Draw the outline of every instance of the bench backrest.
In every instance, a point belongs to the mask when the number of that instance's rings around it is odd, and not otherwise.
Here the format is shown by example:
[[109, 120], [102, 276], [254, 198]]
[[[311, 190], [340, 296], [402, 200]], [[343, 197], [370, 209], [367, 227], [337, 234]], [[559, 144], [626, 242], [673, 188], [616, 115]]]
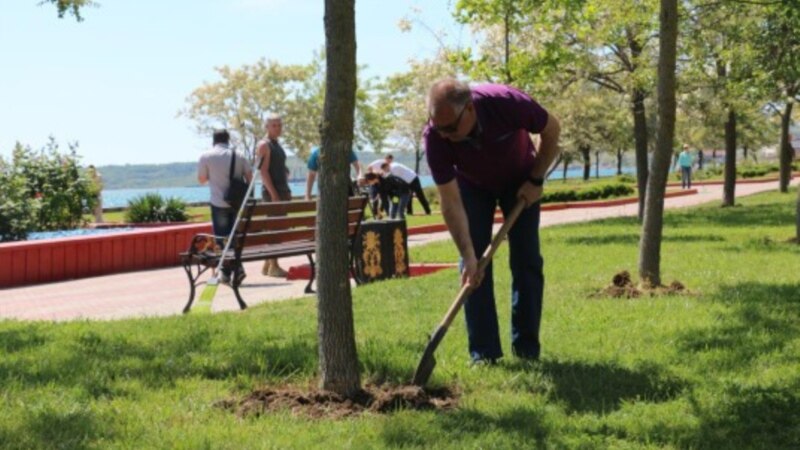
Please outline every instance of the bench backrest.
[[[312, 242], [316, 241], [317, 217], [317, 201], [268, 202], [249, 200], [245, 211], [237, 229], [234, 245], [235, 251], [239, 254], [244, 248], [258, 246], [305, 242]], [[353, 237], [358, 233], [358, 228], [364, 216], [364, 212], [367, 202], [367, 196], [349, 197], [347, 218], [348, 226], [348, 239], [352, 242]]]

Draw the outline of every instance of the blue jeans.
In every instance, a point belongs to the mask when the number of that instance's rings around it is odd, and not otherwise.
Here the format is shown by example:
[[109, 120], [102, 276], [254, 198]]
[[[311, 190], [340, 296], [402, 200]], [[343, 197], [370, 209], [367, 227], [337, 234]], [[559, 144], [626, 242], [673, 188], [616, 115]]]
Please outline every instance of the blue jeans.
[[681, 175], [682, 188], [691, 188], [691, 179], [692, 169], [691, 167], [687, 167], [681, 166]]
[[412, 198], [410, 193], [399, 194], [398, 197], [399, 203], [392, 201], [391, 206], [390, 218], [395, 219], [399, 215], [400, 219], [405, 219], [405, 214], [407, 206]]
[[[540, 351], [539, 333], [542, 310], [544, 281], [543, 270], [543, 261], [540, 251], [539, 231], [540, 207], [538, 203], [523, 211], [508, 235], [512, 283], [511, 288], [511, 336], [513, 353], [520, 357], [534, 359], [539, 357]], [[493, 264], [489, 263], [486, 269], [482, 283], [467, 299], [464, 305], [469, 344], [469, 353], [473, 360], [499, 358], [503, 356], [501, 347], [493, 286]], [[460, 183], [460, 191], [467, 216], [470, 234], [476, 255], [481, 256], [491, 243], [494, 214], [498, 203], [505, 217], [511, 212], [516, 201], [516, 188], [505, 191], [499, 195]]]
[[[221, 249], [224, 249], [225, 239], [229, 236], [235, 221], [237, 212], [234, 208], [228, 207], [218, 207], [211, 205], [211, 211], [212, 227], [214, 235], [217, 236], [217, 243]], [[224, 275], [229, 276], [232, 269], [223, 266], [222, 271]]]

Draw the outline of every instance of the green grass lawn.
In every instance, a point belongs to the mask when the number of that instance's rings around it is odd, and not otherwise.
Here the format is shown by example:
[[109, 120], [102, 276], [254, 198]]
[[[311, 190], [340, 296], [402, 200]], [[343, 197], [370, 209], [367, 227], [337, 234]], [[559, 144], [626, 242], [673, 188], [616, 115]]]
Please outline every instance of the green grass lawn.
[[[790, 195], [773, 193], [740, 199], [740, 206], [724, 209], [712, 206], [673, 211], [666, 216], [662, 263], [664, 281], [681, 280], [695, 295], [627, 300], [586, 298], [624, 268], [636, 272], [639, 227], [634, 219], [617, 219], [542, 229], [547, 284], [542, 332], [543, 352], [541, 362], [530, 365], [508, 356], [496, 367], [468, 368], [463, 315], [457, 319], [437, 353], [438, 364], [430, 384], [454, 387], [461, 392], [460, 407], [447, 413], [407, 411], [337, 420], [300, 418], [288, 412], [241, 419], [212, 405], [217, 401], [266, 385], [314, 386], [317, 364], [315, 299], [311, 297], [260, 306], [238, 313], [107, 322], [35, 323], [0, 321], [0, 383], [3, 406], [0, 410], [0, 448], [395, 448], [799, 448], [800, 437], [800, 247], [783, 243], [793, 235], [796, 189]], [[425, 277], [381, 282], [353, 290], [358, 349], [364, 382], [408, 383], [428, 336], [458, 291], [456, 271], [449, 270]], [[496, 287], [505, 351], [509, 351], [509, 278], [505, 245], [496, 255]], [[453, 261], [456, 254], [451, 241], [411, 249], [412, 261]]]

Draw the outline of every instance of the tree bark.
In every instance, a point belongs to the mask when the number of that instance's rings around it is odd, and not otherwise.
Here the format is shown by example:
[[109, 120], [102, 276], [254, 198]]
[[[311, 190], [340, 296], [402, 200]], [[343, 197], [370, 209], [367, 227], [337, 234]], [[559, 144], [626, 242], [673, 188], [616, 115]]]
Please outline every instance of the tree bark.
[[677, 0], [661, 0], [660, 25], [660, 44], [658, 66], [658, 124], [656, 148], [653, 156], [652, 167], [647, 186], [645, 207], [640, 244], [639, 267], [640, 280], [644, 285], [656, 286], [661, 284], [660, 271], [660, 251], [663, 228], [664, 197], [668, 172], [673, 149], [676, 109], [675, 91], [677, 39]]
[[787, 193], [791, 177], [792, 170], [791, 166], [794, 150], [791, 145], [789, 137], [789, 130], [793, 106], [793, 102], [788, 102], [785, 106], [784, 112], [781, 118], [781, 135], [779, 152], [780, 158], [780, 179], [779, 184], [780, 192]]
[[724, 178], [723, 201], [722, 206], [726, 207], [735, 205], [736, 168], [736, 114], [733, 108], [729, 108], [727, 120], [725, 124], [725, 159]]
[[618, 148], [617, 153], [617, 175], [622, 175], [623, 157], [623, 150]]
[[567, 180], [567, 176], [569, 161], [569, 159], [565, 157], [563, 163], [563, 172], [562, 177], [565, 182]]
[[645, 93], [639, 89], [634, 89], [632, 97], [632, 109], [634, 121], [634, 132], [637, 182], [639, 205], [638, 215], [640, 222], [643, 218], [644, 204], [648, 182], [648, 143], [646, 114], [644, 102], [645, 98]]
[[582, 156], [583, 162], [583, 180], [586, 181], [590, 179], [591, 173], [591, 146], [587, 145], [580, 145], [579, 150]]
[[599, 171], [599, 156], [600, 152], [596, 150], [595, 153], [595, 177], [599, 179], [600, 176]]
[[345, 396], [351, 396], [360, 390], [360, 386], [349, 278], [347, 200], [347, 192], [349, 181], [348, 155], [352, 148], [356, 86], [356, 53], [354, 0], [325, 0], [326, 70], [326, 91], [321, 129], [321, 143], [319, 185], [317, 246], [318, 266], [318, 332], [319, 342], [320, 388]]

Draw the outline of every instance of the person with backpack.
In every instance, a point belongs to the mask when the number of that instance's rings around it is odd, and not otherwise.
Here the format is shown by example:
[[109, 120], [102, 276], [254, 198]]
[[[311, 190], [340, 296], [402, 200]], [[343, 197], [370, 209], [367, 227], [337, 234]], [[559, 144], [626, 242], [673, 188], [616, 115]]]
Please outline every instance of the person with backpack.
[[[197, 177], [200, 184], [208, 184], [210, 192], [210, 206], [213, 232], [216, 238], [218, 246], [224, 247], [224, 239], [229, 236], [236, 219], [238, 210], [225, 200], [232, 178], [236, 177], [243, 178], [249, 183], [252, 179], [253, 174], [250, 162], [243, 156], [230, 147], [230, 136], [228, 131], [223, 128], [213, 131], [212, 148], [202, 154], [199, 160]], [[223, 266], [220, 281], [229, 284], [231, 268]], [[242, 269], [236, 283], [241, 283], [245, 276]]]

